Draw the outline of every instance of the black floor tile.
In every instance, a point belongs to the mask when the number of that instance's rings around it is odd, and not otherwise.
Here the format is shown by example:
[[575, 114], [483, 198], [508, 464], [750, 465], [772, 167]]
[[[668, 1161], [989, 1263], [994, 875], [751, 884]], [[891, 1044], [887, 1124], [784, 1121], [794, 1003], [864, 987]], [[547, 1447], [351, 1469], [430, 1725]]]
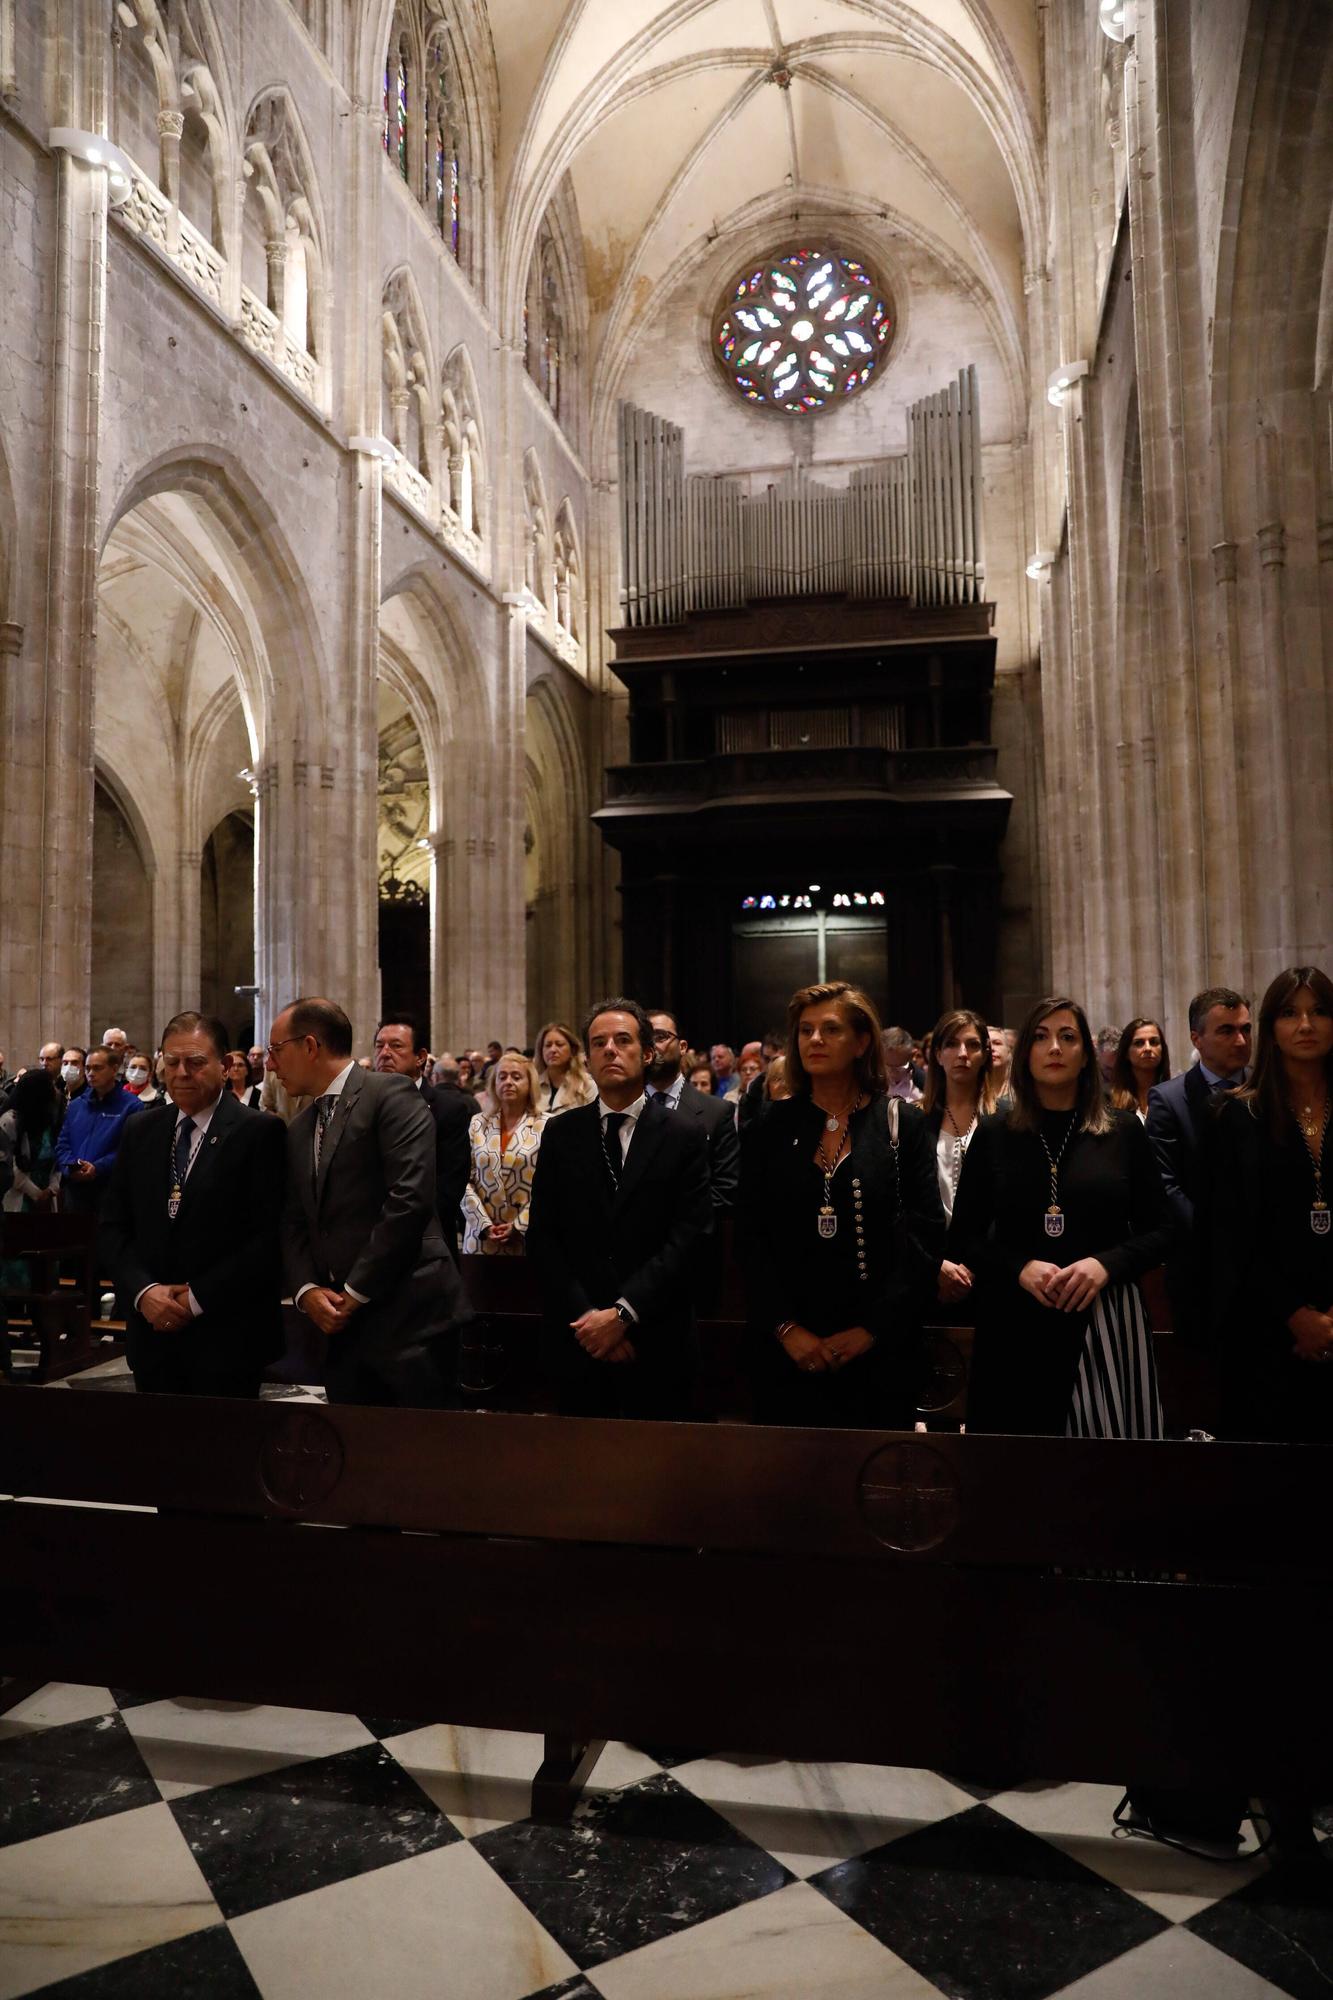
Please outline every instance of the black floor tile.
[[428, 1719], [415, 1719], [370, 1715], [360, 1715], [356, 1718], [376, 1737], [382, 1739], [411, 1732], [428, 1725]]
[[528, 1819], [481, 1835], [472, 1843], [578, 1966], [586, 1969], [776, 1890], [792, 1879], [782, 1866], [665, 1774], [615, 1792], [584, 1795], [569, 1826], [551, 1827]]
[[233, 1917], [446, 1845], [462, 1836], [387, 1751], [375, 1744], [212, 1788], [171, 1802], [171, 1809], [225, 1915]]
[[226, 1925], [216, 1925], [171, 1942], [121, 1959], [40, 1989], [40, 2000], [260, 2000], [260, 1991]]
[[122, 1710], [153, 1703], [163, 1698], [160, 1694], [146, 1693], [113, 1687], [109, 1690], [118, 1707]]
[[1298, 1863], [1278, 1864], [1235, 1893], [1191, 1918], [1187, 1927], [1206, 1942], [1235, 1959], [1297, 2000], [1327, 2000], [1333, 1989], [1333, 1865], [1325, 1852]]
[[538, 1993], [527, 1996], [527, 2000], [602, 2000], [583, 1975], [579, 1974], [557, 1985], [542, 1989]]
[[30, 1839], [80, 1823], [160, 1802], [160, 1795], [123, 1720], [116, 1712], [80, 1722], [31, 1730], [0, 1741], [0, 1846]]
[[668, 1770], [708, 1757], [714, 1757], [724, 1754], [714, 1751], [675, 1747], [665, 1747], [638, 1743], [629, 1746], [655, 1761], [661, 1768]]
[[1014, 1825], [983, 1804], [841, 1863], [811, 1879], [831, 1901], [955, 2000], [1040, 2000], [1169, 1927], [1164, 1919], [1041, 1839]]

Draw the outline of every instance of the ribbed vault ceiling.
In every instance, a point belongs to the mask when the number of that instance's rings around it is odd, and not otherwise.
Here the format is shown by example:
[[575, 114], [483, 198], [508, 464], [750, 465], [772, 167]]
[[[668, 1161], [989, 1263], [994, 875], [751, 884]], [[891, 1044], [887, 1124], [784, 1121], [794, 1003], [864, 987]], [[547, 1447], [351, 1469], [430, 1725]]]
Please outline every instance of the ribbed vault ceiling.
[[[564, 173], [571, 174], [583, 236], [593, 355], [650, 304], [661, 281], [707, 243], [721, 243], [755, 212], [789, 213], [798, 233], [804, 196], [826, 221], [846, 199], [849, 214], [864, 214], [868, 203], [917, 241], [935, 245], [989, 296], [996, 319], [1021, 343], [1023, 270], [1039, 226], [1039, 57], [1034, 0], [601, 0], [488, 0], [500, 83], [502, 211], [527, 245]], [[520, 295], [527, 260], [521, 254], [507, 274], [511, 312]]]

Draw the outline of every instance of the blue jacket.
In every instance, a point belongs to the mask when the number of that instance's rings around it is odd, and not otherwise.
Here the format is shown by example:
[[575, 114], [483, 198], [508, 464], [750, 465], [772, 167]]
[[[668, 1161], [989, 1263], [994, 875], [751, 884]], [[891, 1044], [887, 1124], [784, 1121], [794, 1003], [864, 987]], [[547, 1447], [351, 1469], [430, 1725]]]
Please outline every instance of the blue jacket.
[[99, 1098], [91, 1087], [78, 1094], [67, 1109], [56, 1148], [56, 1165], [64, 1172], [79, 1160], [89, 1161], [97, 1170], [98, 1178], [105, 1177], [114, 1165], [126, 1119], [142, 1109], [139, 1099], [119, 1083], [105, 1098]]

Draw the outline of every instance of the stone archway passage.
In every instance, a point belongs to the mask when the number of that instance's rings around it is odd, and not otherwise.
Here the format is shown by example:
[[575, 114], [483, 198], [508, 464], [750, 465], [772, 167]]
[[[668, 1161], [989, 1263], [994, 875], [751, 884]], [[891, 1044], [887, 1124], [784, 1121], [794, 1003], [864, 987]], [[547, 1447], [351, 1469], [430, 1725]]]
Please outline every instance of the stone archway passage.
[[231, 812], [218, 824], [205, 843], [200, 864], [200, 986], [202, 1007], [225, 1023], [232, 1047], [249, 1048], [254, 1038], [254, 997], [237, 992], [237, 987], [254, 983], [254, 894], [255, 838], [253, 819], [241, 812]]
[[153, 1048], [156, 1029], [152, 1019], [153, 885], [131, 823], [109, 790], [99, 781], [95, 784], [93, 818], [91, 1034], [96, 1041], [108, 1025], [122, 1026], [134, 1045]]

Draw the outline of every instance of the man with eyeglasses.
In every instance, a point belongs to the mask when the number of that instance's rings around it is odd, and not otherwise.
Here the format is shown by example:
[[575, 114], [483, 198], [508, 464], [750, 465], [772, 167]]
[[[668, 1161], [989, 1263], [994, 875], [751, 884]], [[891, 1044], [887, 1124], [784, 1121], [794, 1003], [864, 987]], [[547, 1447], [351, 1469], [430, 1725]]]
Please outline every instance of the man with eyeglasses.
[[143, 1110], [136, 1095], [125, 1089], [119, 1080], [119, 1057], [109, 1048], [97, 1047], [90, 1051], [85, 1065], [87, 1088], [69, 1104], [56, 1145], [55, 1160], [61, 1176], [61, 1208], [72, 1213], [98, 1213], [115, 1168], [124, 1130], [132, 1115]]
[[692, 1292], [695, 1267], [712, 1225], [703, 1126], [647, 1097], [644, 1076], [656, 1053], [652, 1022], [636, 1000], [611, 997], [592, 1010], [583, 1035], [598, 1101], [566, 1111], [545, 1127], [534, 1182], [526, 1246], [543, 1292], [542, 1360], [557, 1386], [561, 1414], [689, 1420], [696, 1362]]
[[265, 1365], [283, 1351], [279, 1222], [285, 1175], [285, 1134], [280, 1121], [248, 1109], [227, 1086], [228, 1033], [220, 1022], [192, 1010], [176, 1014], [162, 1033], [162, 1066], [166, 1095], [127, 1128], [102, 1212], [99, 1244], [126, 1316], [128, 1359], [140, 1392], [256, 1397]]

